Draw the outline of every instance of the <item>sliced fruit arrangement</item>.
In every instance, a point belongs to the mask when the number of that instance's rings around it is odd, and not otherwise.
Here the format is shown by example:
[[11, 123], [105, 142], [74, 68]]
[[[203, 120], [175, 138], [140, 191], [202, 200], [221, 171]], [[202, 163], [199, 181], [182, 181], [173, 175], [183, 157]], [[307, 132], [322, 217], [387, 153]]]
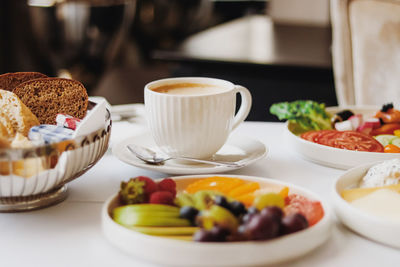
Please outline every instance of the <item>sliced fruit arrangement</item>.
[[120, 205], [112, 210], [111, 215], [116, 222], [135, 231], [145, 234], [184, 240], [192, 240], [202, 242], [215, 242], [261, 240], [267, 240], [302, 230], [315, 224], [325, 215], [320, 202], [310, 200], [300, 195], [290, 193], [289, 187], [260, 185], [259, 183], [236, 178], [217, 176], [198, 179], [187, 185], [184, 190], [177, 192], [175, 180], [168, 178], [156, 182], [147, 177], [140, 176], [121, 183], [119, 194]]

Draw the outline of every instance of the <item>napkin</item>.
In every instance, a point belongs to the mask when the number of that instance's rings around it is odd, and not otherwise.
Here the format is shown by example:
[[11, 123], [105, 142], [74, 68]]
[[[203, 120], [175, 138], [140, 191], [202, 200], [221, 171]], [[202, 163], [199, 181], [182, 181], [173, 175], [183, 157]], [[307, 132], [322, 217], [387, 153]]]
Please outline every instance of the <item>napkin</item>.
[[100, 129], [100, 128], [104, 127], [105, 123], [106, 107], [107, 101], [103, 98], [96, 98], [95, 101], [97, 101], [95, 107], [88, 111], [88, 112], [85, 117], [80, 123], [74, 132], [73, 137], [74, 138], [80, 136], [84, 136], [89, 134], [96, 130]]

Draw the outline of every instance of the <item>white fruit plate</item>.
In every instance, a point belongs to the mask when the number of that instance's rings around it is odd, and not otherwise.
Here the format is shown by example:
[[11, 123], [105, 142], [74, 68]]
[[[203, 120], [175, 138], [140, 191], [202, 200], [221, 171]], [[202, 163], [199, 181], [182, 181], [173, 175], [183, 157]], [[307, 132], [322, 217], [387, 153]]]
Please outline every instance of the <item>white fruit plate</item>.
[[[293, 150], [306, 159], [322, 165], [342, 169], [348, 169], [363, 164], [395, 158], [400, 158], [400, 153], [385, 153], [373, 152], [353, 151], [331, 147], [318, 144], [305, 140], [289, 131], [288, 123], [285, 132], [285, 136], [288, 149]], [[326, 109], [329, 113], [334, 114], [340, 110], [349, 109], [353, 111], [354, 113], [372, 117], [380, 108], [376, 106], [350, 106], [346, 107], [331, 107]]]
[[340, 220], [347, 226], [354, 231], [366, 237], [384, 244], [400, 248], [400, 225], [399, 221], [392, 221], [388, 219], [378, 217], [361, 210], [353, 206], [341, 197], [341, 192], [346, 189], [355, 187], [367, 172], [369, 168], [378, 163], [378, 162], [367, 164], [351, 169], [341, 176], [336, 182], [333, 190], [332, 197], [335, 211]]
[[[324, 243], [329, 237], [331, 233], [331, 213], [326, 203], [315, 194], [297, 186], [266, 178], [259, 178], [248, 176], [239, 176], [223, 175], [226, 177], [235, 177], [250, 181], [259, 182], [261, 186], [266, 185], [279, 189], [286, 185], [290, 188], [289, 193], [296, 193], [304, 196], [310, 199], [320, 201], [324, 210], [324, 217], [316, 224], [304, 230], [291, 234], [270, 240], [266, 241], [229, 242], [221, 243], [207, 243], [187, 241], [171, 239], [147, 235], [136, 232], [118, 224], [110, 216], [112, 209], [117, 206], [118, 200], [117, 195], [110, 197], [103, 206], [102, 213], [102, 227], [105, 237], [114, 245], [125, 252], [133, 256], [164, 265], [179, 266], [242, 266], [272, 264], [293, 259], [309, 252]], [[177, 191], [181, 190], [186, 187], [189, 183], [199, 179], [209, 177], [214, 175], [197, 175], [189, 176], [173, 177], [177, 184]]]

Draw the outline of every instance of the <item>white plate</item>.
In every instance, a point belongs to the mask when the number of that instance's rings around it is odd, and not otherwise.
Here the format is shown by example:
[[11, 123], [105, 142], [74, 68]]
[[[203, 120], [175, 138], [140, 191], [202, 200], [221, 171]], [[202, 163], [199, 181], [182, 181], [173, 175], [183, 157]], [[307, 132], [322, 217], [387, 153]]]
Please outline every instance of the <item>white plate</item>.
[[[293, 150], [305, 158], [316, 163], [327, 166], [342, 169], [348, 169], [362, 164], [396, 158], [400, 158], [400, 153], [387, 153], [369, 152], [345, 150], [318, 144], [305, 140], [295, 135], [286, 127], [285, 133], [287, 142], [288, 149]], [[350, 106], [348, 107], [333, 107], [327, 108], [327, 111], [333, 114], [339, 110], [348, 109], [352, 110], [354, 113], [373, 116], [381, 107], [373, 106]]]
[[246, 136], [236, 135], [231, 135], [224, 146], [212, 157], [215, 161], [239, 162], [243, 165], [239, 167], [216, 166], [208, 164], [188, 163], [182, 161], [172, 160], [166, 161], [164, 165], [154, 165], [148, 164], [139, 159], [129, 151], [126, 147], [127, 144], [134, 144], [150, 148], [155, 151], [159, 151], [150, 133], [144, 133], [142, 135], [128, 138], [113, 147], [113, 154], [121, 160], [134, 166], [164, 173], [171, 174], [194, 174], [217, 173], [238, 169], [253, 163], [262, 158], [267, 154], [267, 149], [264, 144], [256, 140]]
[[[133, 231], [114, 222], [110, 216], [110, 212], [115, 205], [116, 195], [109, 198], [104, 205], [102, 209], [102, 227], [105, 237], [114, 245], [125, 252], [133, 256], [157, 263], [170, 266], [242, 266], [272, 264], [292, 259], [298, 257], [307, 253], [319, 246], [327, 240], [331, 233], [331, 215], [327, 204], [313, 193], [300, 187], [270, 179], [247, 176], [237, 176], [223, 175], [227, 177], [234, 177], [279, 186], [288, 186], [291, 193], [298, 193], [310, 199], [321, 201], [324, 211], [324, 216], [318, 223], [311, 227], [302, 231], [267, 241], [229, 242], [231, 243], [211, 243], [191, 242], [164, 238], [146, 235]], [[174, 177], [178, 190], [184, 188], [188, 183], [200, 178], [208, 177], [212, 175], [198, 175], [192, 176]]]
[[345, 189], [350, 188], [358, 183], [366, 173], [368, 169], [378, 162], [363, 165], [349, 170], [338, 179], [335, 184], [332, 195], [335, 212], [339, 218], [343, 223], [354, 231], [370, 239], [395, 247], [400, 248], [400, 224], [397, 222], [375, 216], [372, 215], [354, 207], [341, 197], [340, 192]]

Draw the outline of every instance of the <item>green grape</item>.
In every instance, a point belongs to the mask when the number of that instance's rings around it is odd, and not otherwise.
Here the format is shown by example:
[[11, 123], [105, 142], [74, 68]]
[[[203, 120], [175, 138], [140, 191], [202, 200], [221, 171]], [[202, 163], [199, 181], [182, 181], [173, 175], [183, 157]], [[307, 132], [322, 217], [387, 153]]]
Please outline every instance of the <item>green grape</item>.
[[236, 217], [228, 210], [222, 207], [217, 205], [213, 205], [210, 209], [206, 210], [203, 210], [197, 220], [200, 225], [205, 229], [209, 230], [215, 226], [219, 226], [230, 230], [233, 232], [236, 231], [237, 227], [238, 227], [239, 223]]
[[259, 210], [261, 210], [266, 207], [271, 206], [276, 206], [280, 208], [284, 208], [284, 199], [280, 194], [274, 193], [269, 193], [258, 196], [254, 199], [253, 206], [254, 206]]
[[203, 191], [199, 191], [192, 195], [192, 196], [194, 203], [194, 207], [198, 209], [199, 210], [204, 210], [210, 208], [213, 204], [214, 206], [214, 197], [221, 194], [219, 192], [208, 190], [201, 190]]

